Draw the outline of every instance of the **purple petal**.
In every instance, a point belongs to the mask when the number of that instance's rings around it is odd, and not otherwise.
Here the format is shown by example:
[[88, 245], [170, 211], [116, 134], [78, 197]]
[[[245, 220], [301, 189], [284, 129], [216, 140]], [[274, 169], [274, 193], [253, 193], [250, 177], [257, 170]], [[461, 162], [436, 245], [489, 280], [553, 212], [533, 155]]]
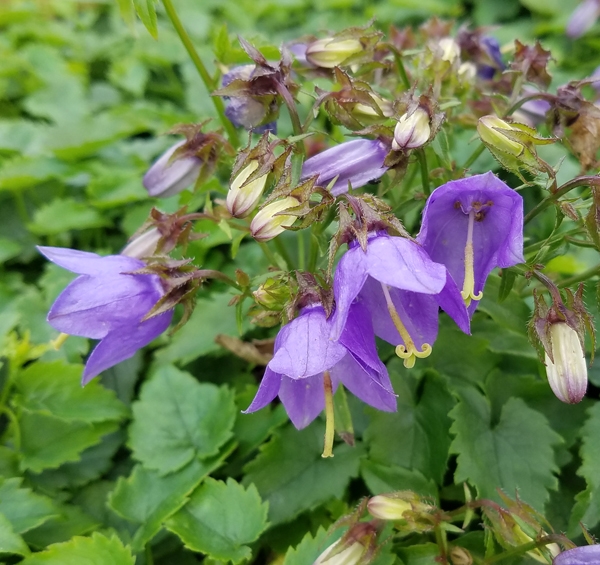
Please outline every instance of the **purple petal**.
[[270, 369], [282, 375], [295, 379], [306, 378], [329, 369], [339, 361], [346, 353], [346, 348], [330, 339], [331, 329], [331, 324], [327, 322], [325, 312], [321, 306], [314, 306], [304, 309], [300, 315], [282, 328], [279, 333], [279, 346], [273, 358], [268, 365]]
[[376, 349], [374, 332], [369, 311], [362, 302], [354, 302], [350, 308], [344, 330], [341, 335], [339, 341], [350, 353], [354, 358], [359, 360], [362, 364], [367, 366], [376, 371], [385, 370], [385, 367], [380, 360]]
[[347, 251], [341, 258], [336, 269], [334, 279], [334, 292], [336, 304], [336, 311], [332, 321], [332, 328], [331, 339], [338, 340], [345, 326], [351, 304], [359, 293], [367, 278], [367, 256], [358, 245]]
[[468, 310], [456, 284], [450, 275], [448, 274], [445, 287], [437, 297], [439, 306], [450, 316], [464, 333], [470, 335], [470, 315], [477, 308], [478, 301], [472, 301]]
[[600, 2], [597, 0], [584, 0], [574, 10], [568, 23], [566, 29], [566, 35], [569, 37], [574, 39], [579, 37], [594, 25], [600, 14]]
[[117, 255], [102, 257], [96, 254], [67, 248], [37, 246], [38, 250], [52, 262], [72, 272], [82, 275], [101, 275], [109, 273], [114, 274], [133, 271], [137, 270], [145, 266], [143, 262], [134, 258]]
[[312, 422], [324, 409], [325, 405], [323, 374], [321, 373], [308, 378], [298, 379], [293, 379], [283, 376], [279, 392], [279, 396], [293, 425], [298, 429], [302, 429]]
[[346, 355], [331, 371], [332, 380], [341, 381], [348, 389], [353, 394], [366, 403], [380, 410], [385, 411], [392, 412], [397, 410], [397, 401], [391, 385], [387, 371], [382, 363], [382, 372], [378, 374], [370, 374], [359, 364], [355, 360], [351, 355]]
[[168, 328], [173, 314], [172, 310], [143, 322], [125, 325], [112, 331], [105, 337], [100, 342], [92, 352], [87, 361], [82, 378], [82, 385], [86, 384], [93, 378], [105, 370], [133, 356], [137, 350], [147, 345]]
[[263, 408], [275, 399], [279, 393], [281, 381], [281, 376], [267, 367], [259, 388], [251, 404], [243, 413], [251, 413]]
[[562, 552], [555, 557], [553, 561], [553, 565], [598, 565], [600, 562], [600, 545], [591, 545], [578, 547]]

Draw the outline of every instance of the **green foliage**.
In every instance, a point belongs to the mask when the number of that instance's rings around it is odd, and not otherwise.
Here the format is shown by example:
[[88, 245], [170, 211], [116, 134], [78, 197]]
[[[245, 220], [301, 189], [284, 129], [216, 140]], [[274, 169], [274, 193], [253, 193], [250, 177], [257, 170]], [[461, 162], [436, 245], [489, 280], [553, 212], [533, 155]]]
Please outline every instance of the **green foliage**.
[[210, 478], [192, 494], [188, 503], [167, 521], [167, 528], [179, 536], [188, 548], [208, 555], [218, 560], [238, 563], [253, 556], [247, 544], [256, 540], [267, 524], [267, 504], [263, 503], [255, 486], [251, 485], [246, 489], [231, 478], [225, 483]]

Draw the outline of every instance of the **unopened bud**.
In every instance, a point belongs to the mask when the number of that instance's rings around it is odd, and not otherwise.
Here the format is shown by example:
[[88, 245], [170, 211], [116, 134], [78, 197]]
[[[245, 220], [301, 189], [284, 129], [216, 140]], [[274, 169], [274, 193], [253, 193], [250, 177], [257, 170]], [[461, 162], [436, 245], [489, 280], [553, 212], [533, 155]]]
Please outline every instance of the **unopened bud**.
[[577, 332], [564, 322], [560, 322], [550, 325], [550, 333], [553, 362], [547, 352], [545, 356], [546, 370], [549, 384], [557, 398], [563, 402], [573, 404], [581, 401], [585, 394], [587, 387], [587, 368], [585, 356]]
[[480, 137], [485, 144], [489, 147], [500, 150], [515, 156], [520, 156], [524, 149], [523, 145], [509, 138], [498, 130], [505, 130], [509, 131], [515, 129], [510, 124], [495, 116], [489, 115], [479, 119], [477, 130]]
[[324, 38], [313, 42], [309, 45], [306, 51], [306, 59], [312, 64], [318, 67], [329, 68], [334, 68], [353, 55], [363, 51], [363, 46], [359, 40], [353, 39], [346, 39]]
[[[357, 103], [352, 110], [352, 113], [360, 117], [373, 118], [377, 119], [381, 117], [373, 107], [361, 103]], [[391, 102], [371, 93], [371, 96], [383, 115], [383, 116], [388, 117], [393, 116], [393, 108]]]
[[143, 178], [143, 184], [150, 196], [167, 197], [177, 194], [194, 183], [197, 179], [199, 175], [202, 162], [198, 157], [182, 157], [171, 161], [171, 157], [179, 147], [183, 145], [186, 141], [181, 141], [170, 148], [164, 153], [157, 160], [146, 173]]
[[452, 565], [472, 565], [473, 559], [470, 553], [465, 549], [459, 546], [454, 546], [450, 551], [450, 558]]
[[260, 210], [253, 219], [250, 226], [250, 230], [252, 235], [257, 241], [262, 242], [272, 239], [283, 232], [285, 228], [291, 226], [296, 219], [296, 216], [282, 213], [291, 208], [297, 207], [300, 203], [295, 197], [287, 197], [280, 200], [275, 201], [269, 204]]
[[341, 540], [338, 540], [326, 549], [317, 559], [312, 565], [357, 565], [360, 561], [365, 551], [365, 547], [360, 542], [356, 541], [352, 542], [349, 546], [337, 552], [340, 548]]
[[151, 229], [131, 240], [126, 247], [119, 254], [140, 259], [151, 256], [155, 253], [159, 241], [161, 237], [161, 235], [157, 228], [151, 228]]
[[410, 511], [412, 507], [411, 503], [398, 497], [383, 495], [378, 495], [371, 498], [367, 505], [369, 512], [373, 517], [384, 520], [403, 520], [405, 511]]
[[[551, 543], [540, 548], [531, 550], [527, 552], [527, 555], [539, 562], [547, 565], [548, 561], [546, 554], [549, 554], [552, 558], [560, 553], [560, 547], [555, 543]], [[515, 542], [522, 544], [526, 544], [535, 540], [532, 537], [526, 534], [519, 525], [515, 525], [513, 529], [513, 533], [515, 536]], [[541, 534], [546, 536], [546, 532], [541, 531]]]
[[283, 307], [290, 297], [290, 285], [281, 279], [268, 278], [256, 291], [252, 292], [256, 302], [263, 307], [269, 310], [275, 310], [280, 311]]
[[392, 142], [392, 149], [396, 151], [410, 149], [418, 148], [424, 145], [429, 139], [431, 133], [430, 118], [429, 114], [425, 109], [418, 107], [411, 115], [405, 114], [399, 118], [394, 131], [394, 138]]
[[231, 182], [229, 191], [227, 195], [226, 204], [228, 211], [235, 217], [242, 218], [247, 216], [257, 205], [261, 197], [264, 190], [267, 178], [267, 173], [247, 183], [248, 178], [259, 168], [258, 161], [253, 160], [244, 168], [239, 173]]
[[458, 69], [458, 75], [461, 81], [468, 83], [473, 82], [477, 74], [477, 68], [474, 63], [470, 62], [463, 62]]
[[441, 53], [441, 57], [443, 61], [447, 61], [451, 64], [460, 57], [460, 48], [456, 41], [450, 37], [446, 37], [441, 39], [438, 44]]

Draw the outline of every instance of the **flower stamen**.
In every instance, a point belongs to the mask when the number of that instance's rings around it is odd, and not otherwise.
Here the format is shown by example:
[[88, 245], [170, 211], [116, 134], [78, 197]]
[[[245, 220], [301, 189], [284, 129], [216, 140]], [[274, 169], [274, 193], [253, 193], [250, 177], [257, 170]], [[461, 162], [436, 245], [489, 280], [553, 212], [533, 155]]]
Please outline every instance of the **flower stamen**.
[[463, 287], [461, 295], [467, 307], [468, 307], [473, 299], [479, 301], [483, 296], [482, 292], [475, 294], [474, 289], [474, 261], [473, 238], [473, 229], [476, 213], [474, 209], [470, 209], [469, 214], [468, 229], [466, 245], [465, 246], [465, 273]]
[[322, 455], [323, 458], [333, 457], [333, 446], [335, 430], [334, 421], [333, 389], [329, 371], [324, 371], [325, 412], [326, 420], [326, 425], [324, 441], [324, 447]]
[[397, 346], [395, 351], [397, 356], [405, 361], [402, 362], [406, 368], [412, 368], [415, 364], [416, 358], [426, 358], [431, 354], [432, 348], [430, 344], [426, 343], [422, 344], [421, 351], [418, 350], [408, 331], [402, 322], [389, 293], [389, 288], [386, 284], [381, 283], [382, 288], [389, 314], [394, 324], [404, 343]]
[[70, 334], [64, 333], [60, 333], [58, 337], [55, 339], [50, 341], [50, 345], [57, 351], [60, 350], [60, 349]]

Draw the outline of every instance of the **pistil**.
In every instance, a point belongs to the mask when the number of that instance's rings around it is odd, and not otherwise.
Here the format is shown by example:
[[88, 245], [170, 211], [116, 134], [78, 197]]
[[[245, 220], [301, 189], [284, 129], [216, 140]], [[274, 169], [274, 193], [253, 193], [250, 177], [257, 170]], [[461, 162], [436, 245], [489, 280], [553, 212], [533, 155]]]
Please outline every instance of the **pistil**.
[[383, 283], [381, 283], [382, 290], [386, 301], [387, 308], [394, 325], [401, 337], [404, 343], [397, 346], [395, 351], [397, 356], [404, 360], [403, 363], [406, 368], [412, 368], [415, 364], [416, 358], [427, 358], [431, 353], [432, 349], [430, 344], [423, 343], [421, 351], [418, 350], [408, 331], [402, 322], [398, 313], [392, 301], [389, 291], [389, 287]]
[[66, 340], [69, 336], [69, 334], [64, 333], [60, 333], [58, 337], [56, 339], [49, 341], [52, 346], [56, 351], [60, 350], [60, 349]]
[[466, 305], [468, 307], [472, 300], [480, 301], [483, 295], [481, 291], [475, 295], [474, 286], [474, 261], [473, 238], [473, 229], [476, 211], [472, 208], [469, 213], [467, 239], [465, 247], [465, 273], [463, 287], [461, 294]]
[[326, 425], [324, 443], [324, 447], [322, 455], [323, 458], [333, 457], [333, 446], [335, 430], [334, 421], [333, 389], [329, 371], [325, 371], [324, 374], [325, 412], [326, 420]]

